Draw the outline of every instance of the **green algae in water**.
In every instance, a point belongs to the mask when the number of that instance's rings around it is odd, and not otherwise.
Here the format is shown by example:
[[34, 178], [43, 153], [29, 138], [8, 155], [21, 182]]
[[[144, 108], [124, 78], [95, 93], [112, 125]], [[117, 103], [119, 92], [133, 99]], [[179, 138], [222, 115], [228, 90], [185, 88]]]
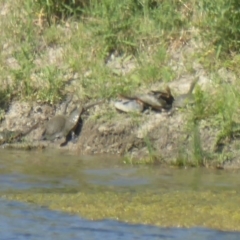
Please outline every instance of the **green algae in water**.
[[239, 204], [240, 194], [235, 191], [214, 192], [210, 191], [179, 191], [156, 193], [146, 191], [142, 191], [138, 193], [122, 192], [118, 192], [100, 189], [100, 191], [71, 193], [21, 193], [4, 195], [8, 199], [21, 201], [49, 207], [50, 209], [63, 211], [69, 213], [78, 214], [82, 217], [94, 220], [108, 218], [135, 223], [142, 223], [168, 227], [172, 226], [185, 227], [201, 226], [225, 230], [240, 230], [240, 211]]

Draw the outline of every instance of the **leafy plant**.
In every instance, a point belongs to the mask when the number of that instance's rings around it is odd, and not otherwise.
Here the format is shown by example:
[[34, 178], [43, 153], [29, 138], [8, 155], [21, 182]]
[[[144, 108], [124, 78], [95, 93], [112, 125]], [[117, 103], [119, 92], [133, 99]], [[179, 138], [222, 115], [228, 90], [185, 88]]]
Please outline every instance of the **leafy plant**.
[[203, 29], [203, 33], [207, 39], [211, 41], [215, 45], [219, 55], [223, 53], [223, 55], [232, 51], [239, 52], [240, 46], [240, 32], [239, 28], [240, 22], [240, 12], [239, 10], [240, 6], [240, 2], [237, 0], [203, 0], [198, 2], [199, 7], [203, 13], [205, 20], [200, 24]]
[[62, 20], [66, 19], [67, 17], [81, 15], [83, 11], [84, 7], [85, 7], [89, 4], [89, 0], [38, 0], [36, 4], [37, 4], [38, 9], [42, 10], [43, 11], [43, 15], [45, 15], [48, 23], [50, 25], [59, 21]]
[[200, 135], [199, 128], [198, 124], [194, 124], [193, 127], [192, 137], [193, 149], [193, 161], [195, 166], [203, 166], [204, 164], [204, 159], [205, 157], [204, 152], [202, 148], [201, 139]]

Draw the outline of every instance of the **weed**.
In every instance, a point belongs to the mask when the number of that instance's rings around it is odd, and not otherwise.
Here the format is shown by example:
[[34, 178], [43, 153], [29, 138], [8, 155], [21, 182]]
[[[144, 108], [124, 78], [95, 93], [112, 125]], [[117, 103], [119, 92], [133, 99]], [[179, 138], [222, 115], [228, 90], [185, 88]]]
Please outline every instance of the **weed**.
[[128, 155], [125, 156], [123, 160], [123, 163], [127, 164], [136, 165], [142, 165], [153, 164], [157, 164], [162, 162], [162, 157], [157, 153], [152, 144], [151, 141], [148, 136], [145, 136], [143, 140], [147, 148], [148, 154], [148, 156], [140, 159], [133, 158], [132, 156]]
[[200, 11], [204, 13], [205, 20], [202, 21], [202, 27], [206, 30], [205, 33], [206, 37], [215, 45], [219, 56], [220, 54], [226, 57], [226, 52], [235, 51], [239, 52], [240, 43], [239, 42], [240, 32], [239, 34], [240, 15], [239, 10], [240, 4], [238, 0], [232, 0], [228, 1], [224, 0], [216, 1], [207, 0], [199, 1]]
[[81, 15], [83, 11], [84, 7], [86, 7], [86, 5], [88, 5], [89, 0], [38, 0], [36, 4], [39, 9], [42, 9], [49, 25], [49, 26], [59, 21], [68, 18], [66, 17]]
[[47, 102], [53, 103], [62, 98], [63, 94], [62, 91], [64, 84], [63, 80], [62, 82], [63, 75], [62, 77], [62, 72], [57, 69], [58, 68], [53, 67], [49, 66], [51, 67], [46, 67], [43, 69], [41, 74], [44, 81], [42, 81], [42, 88], [44, 85], [44, 91], [37, 91], [35, 95], [36, 95], [36, 98], [42, 101]]
[[203, 166], [204, 164], [204, 157], [205, 159], [204, 153], [202, 148], [201, 139], [200, 135], [199, 128], [198, 124], [194, 124], [193, 127], [192, 139], [193, 149], [193, 161], [195, 166]]
[[228, 139], [230, 142], [232, 138], [240, 136], [239, 135], [240, 128], [240, 124], [237, 120], [237, 118], [236, 114], [238, 113], [239, 103], [239, 97], [238, 90], [233, 88], [232, 86], [224, 86], [223, 93], [221, 96], [221, 104], [218, 109], [219, 111], [218, 119], [219, 119], [217, 123], [218, 127], [220, 130], [216, 140], [216, 148], [217, 148], [224, 143], [222, 142], [227, 139]]
[[145, 136], [144, 139], [143, 139], [146, 145], [148, 151], [148, 155], [147, 159], [143, 162], [150, 163], [154, 163], [158, 162], [160, 157], [159, 154], [157, 154], [156, 150], [154, 148], [152, 143], [151, 142], [151, 141], [148, 136]]

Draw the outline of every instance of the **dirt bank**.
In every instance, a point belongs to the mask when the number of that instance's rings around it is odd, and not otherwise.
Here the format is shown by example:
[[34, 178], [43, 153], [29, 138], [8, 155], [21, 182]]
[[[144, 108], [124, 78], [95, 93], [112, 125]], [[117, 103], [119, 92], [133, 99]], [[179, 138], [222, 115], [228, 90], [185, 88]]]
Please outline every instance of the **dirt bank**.
[[[190, 124], [189, 117], [192, 113], [191, 107], [181, 110], [177, 110], [169, 116], [169, 112], [160, 112], [162, 113], [151, 112], [135, 115], [121, 113], [117, 113], [113, 106], [112, 101], [107, 101], [102, 105], [96, 106], [83, 114], [83, 125], [79, 138], [74, 142], [70, 142], [64, 147], [59, 146], [65, 139], [60, 139], [54, 142], [44, 141], [40, 141], [41, 136], [47, 121], [55, 115], [60, 113], [64, 103], [57, 106], [41, 105], [37, 103], [17, 102], [12, 102], [6, 114], [1, 126], [1, 132], [5, 129], [16, 131], [24, 131], [33, 125], [38, 122], [39, 127], [23, 138], [21, 142], [1, 145], [5, 147], [22, 148], [26, 149], [52, 147], [69, 151], [74, 154], [111, 154], [125, 156], [127, 161], [148, 162], [158, 162], [170, 164], [185, 165], [199, 165], [229, 168], [240, 168], [237, 150], [238, 140], [236, 139], [222, 146], [221, 151], [216, 151], [215, 144], [219, 131], [213, 128], [204, 120], [200, 121], [197, 130]], [[188, 88], [192, 78], [188, 78], [188, 84], [184, 82], [184, 78], [179, 80], [178, 85], [185, 84], [182, 88], [184, 92]], [[73, 101], [69, 108], [69, 112], [77, 103]], [[174, 89], [174, 81], [170, 86]]]

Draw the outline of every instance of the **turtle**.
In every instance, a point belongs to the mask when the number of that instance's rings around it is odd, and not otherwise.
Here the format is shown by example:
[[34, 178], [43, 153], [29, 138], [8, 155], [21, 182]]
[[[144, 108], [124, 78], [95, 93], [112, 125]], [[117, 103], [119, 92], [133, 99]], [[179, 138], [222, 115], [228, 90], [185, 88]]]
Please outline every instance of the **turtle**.
[[60, 115], [56, 116], [49, 121], [46, 126], [46, 128], [43, 134], [44, 137], [45, 135], [45, 139], [53, 141], [57, 138], [60, 138], [65, 137], [65, 142], [60, 145], [63, 146], [71, 139], [71, 135], [75, 133], [75, 131], [79, 125], [82, 113], [94, 106], [103, 102], [103, 100], [99, 100], [99, 101], [89, 104], [86, 105], [78, 108], [76, 107], [72, 110], [69, 116]]
[[129, 100], [133, 100], [142, 102], [144, 108], [148, 108], [150, 107], [155, 110], [161, 110], [166, 107], [167, 104], [165, 100], [161, 98], [157, 98], [153, 93], [150, 93], [146, 94], [141, 94], [133, 96], [126, 96], [122, 95], [122, 97]]
[[166, 101], [160, 98], [158, 98], [152, 94], [141, 94], [143, 95], [139, 95], [138, 94], [137, 99], [141, 101], [148, 107], [150, 107], [155, 110], [162, 110], [166, 105]]
[[60, 145], [63, 146], [71, 139], [72, 141], [73, 139], [76, 135], [78, 135], [81, 130], [77, 131], [78, 128], [81, 127], [81, 115], [86, 111], [92, 107], [96, 105], [100, 104], [104, 102], [104, 100], [99, 100], [97, 101], [77, 108], [76, 106], [72, 111], [67, 119], [65, 126], [62, 132], [63, 132], [63, 136], [65, 137], [65, 142], [64, 142]]
[[44, 132], [42, 134], [41, 140], [51, 140], [51, 141], [62, 136], [62, 130], [64, 129], [67, 119], [67, 117], [63, 115], [58, 115], [54, 117], [47, 122]]
[[199, 79], [200, 78], [196, 78], [191, 84], [189, 89], [187, 93], [179, 95], [180, 96], [175, 97], [174, 101], [173, 102], [173, 107], [176, 108], [183, 108], [187, 106], [189, 104], [193, 104], [195, 100], [194, 97], [194, 95], [192, 93], [195, 86]]
[[67, 108], [69, 104], [72, 99], [72, 96], [68, 96], [65, 103], [64, 104], [63, 110], [63, 114], [54, 116], [54, 117], [47, 122], [44, 132], [42, 134], [41, 140], [51, 140], [51, 141], [62, 136], [62, 131], [64, 128], [67, 121], [66, 112]]
[[0, 133], [0, 143], [1, 145], [5, 143], [11, 143], [17, 141], [18, 141], [23, 137], [30, 133], [32, 130], [36, 129], [39, 124], [40, 123], [37, 123], [35, 124], [25, 131], [21, 132], [22, 131], [17, 131], [5, 130], [1, 132]]
[[119, 101], [115, 102], [114, 106], [115, 106], [116, 109], [122, 112], [142, 112], [144, 109], [144, 104], [140, 101], [136, 99], [130, 100], [132, 99], [128, 99], [124, 98]]
[[174, 101], [174, 97], [172, 96], [170, 87], [168, 85], [165, 92], [157, 90], [151, 90], [150, 93], [154, 95], [157, 99], [161, 99], [165, 101], [166, 103], [167, 104], [163, 107], [169, 109], [172, 105]]

